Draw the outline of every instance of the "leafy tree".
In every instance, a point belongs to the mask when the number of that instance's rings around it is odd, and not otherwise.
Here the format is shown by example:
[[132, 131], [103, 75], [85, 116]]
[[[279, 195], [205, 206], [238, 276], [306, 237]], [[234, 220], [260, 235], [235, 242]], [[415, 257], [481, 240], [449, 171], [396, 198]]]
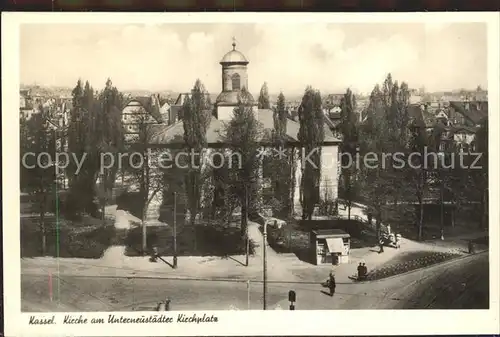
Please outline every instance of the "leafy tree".
[[256, 202], [250, 197], [255, 195], [255, 187], [259, 182], [259, 175], [258, 171], [260, 162], [257, 157], [259, 152], [260, 146], [259, 142], [262, 135], [262, 125], [256, 117], [251, 106], [250, 97], [246, 89], [242, 89], [239, 96], [239, 105], [234, 110], [234, 114], [232, 118], [227, 124], [225, 130], [224, 143], [229, 145], [230, 157], [231, 163], [230, 163], [228, 182], [229, 189], [227, 197], [235, 196], [241, 206], [242, 211], [241, 224], [241, 234], [245, 236], [247, 228], [247, 220], [251, 204]]
[[482, 207], [480, 226], [482, 228], [487, 228], [489, 219], [488, 217], [489, 213], [488, 184], [489, 181], [488, 176], [488, 166], [489, 162], [488, 151], [488, 121], [486, 118], [481, 124], [481, 125], [475, 136], [475, 142], [477, 150], [473, 151], [482, 154], [478, 164], [475, 164], [480, 166], [480, 170], [474, 169], [476, 180], [476, 185], [482, 193], [481, 194], [481, 209]]
[[269, 96], [267, 83], [265, 82], [262, 86], [260, 92], [258, 100], [258, 108], [261, 109], [269, 109], [271, 108], [270, 104], [270, 100]]
[[[409, 99], [409, 93], [408, 86], [404, 83], [399, 86], [397, 81], [393, 81], [391, 74], [388, 74], [382, 85], [376, 85], [370, 96], [370, 101], [367, 109], [368, 117], [360, 132], [362, 158], [367, 159], [366, 155], [376, 155], [377, 164], [372, 169], [363, 164], [363, 193], [369, 207], [369, 211], [374, 215], [378, 234], [383, 218], [388, 221], [402, 222], [409, 213], [409, 207], [399, 201], [414, 193], [414, 187], [419, 185], [418, 176], [409, 171], [407, 165], [401, 166], [394, 156], [386, 157], [386, 154], [393, 154], [400, 153], [407, 154], [399, 159], [406, 159], [411, 150], [410, 139], [413, 135], [408, 131], [409, 119], [408, 115]], [[406, 183], [410, 177], [417, 179], [417, 183], [413, 184]]]
[[[54, 164], [51, 159], [55, 158], [55, 137], [47, 122], [48, 114], [40, 105], [40, 113], [32, 115], [31, 119], [22, 121], [21, 129], [24, 130], [21, 140], [21, 184], [28, 193], [34, 199], [39, 215], [39, 225], [42, 236], [42, 254], [45, 255], [47, 248], [47, 232], [46, 215], [52, 208], [51, 202], [55, 201], [50, 197], [54, 192], [55, 186], [55, 169]], [[38, 156], [43, 153], [48, 154], [52, 157], [50, 158], [46, 155]], [[34, 155], [27, 155], [31, 152]]]
[[357, 169], [354, 160], [359, 145], [358, 140], [357, 119], [355, 111], [356, 104], [355, 97], [350, 89], [348, 89], [341, 100], [341, 117], [340, 130], [342, 134], [342, 143], [341, 147], [342, 159], [341, 184], [348, 211], [348, 219], [350, 219], [352, 204], [356, 199], [359, 188]]
[[183, 117], [184, 139], [188, 153], [194, 152], [195, 156], [193, 156], [192, 161], [189, 166], [188, 173], [186, 176], [186, 182], [187, 196], [189, 208], [191, 225], [194, 229], [195, 224], [195, 220], [200, 208], [202, 182], [202, 160], [203, 152], [207, 147], [207, 142], [206, 135], [211, 119], [211, 115], [210, 106], [206, 99], [208, 94], [204, 86], [198, 79], [191, 91], [191, 97], [187, 98], [183, 106]]
[[[149, 111], [142, 108], [137, 113], [133, 115], [134, 120], [132, 122], [135, 128], [135, 137], [128, 140], [127, 149], [129, 156], [126, 157], [130, 160], [124, 162], [126, 171], [129, 175], [132, 186], [138, 189], [139, 202], [137, 206], [140, 206], [139, 216], [141, 220], [142, 234], [143, 238], [142, 243], [143, 254], [147, 254], [148, 248], [146, 226], [146, 222], [151, 205], [153, 201], [161, 196], [165, 188], [165, 181], [163, 169], [158, 165], [160, 158], [160, 151], [151, 148], [150, 145], [153, 139], [158, 134], [159, 130], [154, 127], [155, 122]], [[160, 206], [157, 202], [156, 206]]]
[[74, 216], [78, 217], [84, 213], [90, 214], [94, 216], [97, 215], [97, 207], [95, 203], [95, 185], [99, 168], [99, 159], [95, 147], [95, 136], [94, 132], [96, 124], [94, 114], [96, 107], [93, 90], [87, 81], [83, 90], [80, 79], [73, 91], [73, 109], [71, 112], [68, 130], [68, 147], [70, 152], [79, 158], [84, 160], [79, 172], [77, 172], [77, 165], [72, 160], [68, 167], [69, 177], [69, 194], [65, 210], [68, 216]]
[[285, 156], [271, 156], [272, 166], [272, 176], [274, 197], [278, 202], [280, 213], [285, 212], [289, 217], [293, 210], [293, 197], [295, 178], [294, 169], [296, 165], [295, 152], [294, 148], [287, 148], [287, 126], [288, 118], [284, 94], [281, 92], [278, 97], [276, 107], [273, 112], [274, 129], [273, 138], [274, 145], [279, 154], [284, 152]]
[[[302, 159], [301, 191], [302, 219], [312, 219], [314, 208], [319, 201], [319, 193], [321, 158], [321, 145], [324, 139], [324, 120], [322, 106], [321, 95], [319, 91], [315, 90], [311, 87], [307, 87], [298, 111], [300, 124], [298, 138], [304, 152]], [[305, 158], [310, 158], [310, 160], [305, 160]]]
[[114, 187], [119, 166], [119, 154], [124, 148], [124, 135], [121, 120], [121, 110], [123, 103], [123, 95], [112, 84], [111, 79], [108, 79], [104, 88], [100, 93], [94, 109], [92, 118], [96, 121], [93, 134], [94, 136], [95, 147], [100, 157], [109, 160], [114, 163], [110, 168], [105, 161], [99, 171], [101, 184], [100, 195], [100, 202], [102, 209], [102, 213], [103, 217], [105, 206], [111, 197], [113, 187]]
[[[385, 105], [383, 95], [379, 85], [376, 85], [372, 91], [367, 111], [368, 115], [366, 122], [360, 130], [360, 137], [363, 141], [360, 147], [361, 157], [366, 159], [369, 154], [375, 154], [378, 156], [385, 151], [388, 140], [388, 125], [385, 115]], [[379, 235], [382, 221], [382, 215], [384, 207], [389, 200], [387, 179], [388, 179], [387, 171], [382, 168], [379, 162], [372, 168], [373, 162], [367, 165], [364, 161], [361, 165], [362, 190], [367, 203], [369, 207], [369, 212], [373, 214], [376, 224], [377, 235]]]

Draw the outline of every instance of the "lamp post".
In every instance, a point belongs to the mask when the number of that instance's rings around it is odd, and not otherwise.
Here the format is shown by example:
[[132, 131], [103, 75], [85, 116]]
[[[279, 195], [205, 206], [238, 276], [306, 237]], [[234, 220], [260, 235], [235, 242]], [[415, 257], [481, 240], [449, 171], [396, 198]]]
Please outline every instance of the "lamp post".
[[245, 210], [242, 215], [243, 217], [244, 215], [245, 229], [245, 235], [246, 255], [246, 262], [245, 264], [248, 268], [249, 264], [249, 242], [248, 223], [248, 186], [249, 185], [245, 184], [245, 193], [244, 198], [245, 206]]
[[267, 259], [266, 255], [267, 237], [267, 222], [264, 222], [263, 233], [263, 310], [266, 310], [267, 306], [266, 298], [267, 296]]
[[173, 211], [174, 215], [173, 220], [173, 241], [174, 249], [173, 264], [173, 268], [177, 268], [177, 232], [176, 224], [177, 208], [176, 206], [177, 192], [175, 192], [173, 193], [174, 197], [173, 203], [174, 201]]

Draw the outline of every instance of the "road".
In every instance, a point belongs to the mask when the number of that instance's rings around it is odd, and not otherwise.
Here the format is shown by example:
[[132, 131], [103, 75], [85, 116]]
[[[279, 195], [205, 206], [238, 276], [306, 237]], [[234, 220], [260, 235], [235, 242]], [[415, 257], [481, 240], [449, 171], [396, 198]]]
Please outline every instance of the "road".
[[[22, 275], [22, 311], [120, 311], [151, 310], [157, 302], [167, 296], [171, 299], [172, 310], [227, 310], [234, 308], [241, 310], [262, 310], [262, 283], [257, 282], [251, 283], [249, 291], [245, 282], [209, 281], [162, 279], [64, 276], [52, 279], [52, 302], [50, 298], [49, 276], [37, 275]], [[324, 289], [319, 284], [305, 283], [273, 283], [268, 286], [267, 309], [274, 309], [279, 304], [283, 310], [288, 308], [287, 294], [292, 288], [297, 294], [296, 309], [348, 309], [461, 308], [488, 308], [488, 254], [478, 254], [473, 256], [448, 262], [417, 271], [378, 281], [366, 283], [338, 283], [334, 298], [323, 293]]]

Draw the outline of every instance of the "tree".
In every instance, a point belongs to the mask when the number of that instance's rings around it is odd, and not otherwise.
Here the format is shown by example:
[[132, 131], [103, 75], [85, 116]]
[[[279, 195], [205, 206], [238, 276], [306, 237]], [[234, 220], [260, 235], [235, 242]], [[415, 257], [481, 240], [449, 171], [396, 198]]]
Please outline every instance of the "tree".
[[273, 136], [273, 141], [274, 145], [278, 151], [282, 151], [287, 156], [271, 156], [272, 165], [269, 169], [272, 170], [272, 176], [274, 197], [277, 201], [279, 208], [278, 210], [281, 214], [284, 210], [288, 216], [291, 216], [293, 209], [295, 175], [294, 170], [296, 165], [295, 150], [293, 147], [287, 149], [287, 129], [288, 117], [285, 102], [285, 95], [281, 92], [278, 97], [276, 107], [273, 112], [274, 129]]
[[95, 203], [95, 184], [98, 176], [99, 164], [99, 157], [95, 145], [95, 136], [96, 122], [94, 114], [97, 108], [94, 95], [93, 90], [87, 81], [83, 90], [81, 80], [78, 80], [77, 86], [73, 89], [73, 109], [71, 112], [68, 130], [68, 147], [70, 152], [83, 160], [80, 170], [77, 172], [78, 167], [74, 161], [70, 161], [68, 168], [69, 176], [69, 194], [65, 209], [66, 215], [70, 217], [74, 216], [78, 217], [85, 213], [97, 216], [97, 207]]
[[359, 187], [356, 166], [353, 161], [357, 152], [358, 145], [358, 132], [356, 122], [357, 120], [355, 110], [355, 97], [349, 88], [346, 92], [341, 100], [341, 116], [340, 129], [342, 136], [341, 154], [342, 152], [341, 163], [342, 167], [341, 174], [342, 189], [348, 210], [348, 219], [350, 219], [351, 207], [357, 196]]
[[[50, 211], [51, 201], [50, 194], [54, 192], [56, 175], [54, 164], [51, 160], [55, 155], [55, 138], [47, 122], [48, 116], [46, 111], [40, 105], [40, 113], [33, 115], [30, 120], [22, 121], [23, 136], [21, 139], [21, 153], [22, 157], [21, 176], [21, 184], [30, 195], [34, 197], [39, 214], [39, 226], [42, 238], [41, 246], [43, 256], [47, 251], [47, 233], [46, 214]], [[40, 154], [49, 154], [50, 158], [45, 155]], [[27, 155], [31, 152], [34, 155]]]
[[[369, 104], [367, 110], [367, 119], [365, 124], [360, 129], [360, 137], [363, 141], [360, 145], [360, 153], [362, 158], [366, 158], [370, 154], [376, 154], [377, 156], [385, 152], [388, 140], [388, 129], [387, 120], [385, 116], [385, 105], [383, 95], [378, 83], [371, 92]], [[379, 163], [374, 167], [362, 164], [360, 175], [362, 176], [362, 190], [370, 213], [373, 213], [376, 224], [377, 239], [379, 238], [382, 219], [382, 212], [384, 207], [389, 199], [387, 179], [388, 179], [387, 171], [383, 169]]]
[[156, 149], [150, 147], [152, 140], [160, 132], [154, 126], [155, 122], [149, 111], [142, 108], [133, 115], [134, 120], [132, 122], [136, 130], [135, 139], [127, 146], [129, 162], [125, 162], [125, 170], [131, 174], [132, 186], [138, 188], [140, 212], [139, 216], [141, 220], [142, 234], [142, 253], [146, 255], [148, 250], [147, 235], [147, 217], [150, 206], [155, 199], [161, 197], [165, 187], [165, 181], [162, 168], [158, 165], [160, 158], [160, 152]]
[[259, 175], [258, 171], [260, 163], [257, 157], [259, 152], [260, 146], [259, 142], [262, 135], [262, 125], [256, 117], [253, 111], [249, 95], [246, 89], [242, 89], [239, 96], [239, 105], [234, 110], [233, 118], [226, 124], [224, 135], [224, 142], [229, 148], [231, 160], [229, 168], [228, 177], [229, 194], [227, 197], [235, 196], [241, 206], [241, 234], [246, 236], [247, 228], [247, 221], [250, 205], [256, 201], [251, 198], [255, 198], [254, 188], [259, 182]]
[[476, 134], [475, 139], [476, 146], [477, 150], [473, 152], [480, 153], [481, 157], [479, 162], [480, 170], [475, 169], [474, 171], [476, 179], [476, 185], [482, 193], [481, 194], [481, 220], [479, 226], [482, 228], [487, 228], [489, 219], [488, 217], [489, 213], [488, 182], [489, 182], [488, 175], [488, 166], [489, 162], [488, 153], [488, 121], [486, 118], [482, 123]]
[[111, 193], [115, 183], [119, 165], [115, 164], [119, 162], [119, 152], [124, 149], [124, 135], [121, 120], [121, 108], [123, 104], [123, 95], [112, 85], [112, 81], [108, 78], [104, 89], [100, 92], [98, 100], [93, 111], [93, 118], [96, 122], [94, 127], [95, 147], [100, 157], [111, 161], [114, 164], [110, 166], [105, 162], [101, 162], [100, 173], [100, 181], [101, 185], [100, 202], [102, 209], [101, 213], [103, 217], [106, 204], [111, 197]]
[[207, 146], [206, 134], [211, 120], [211, 115], [209, 103], [206, 99], [208, 94], [205, 88], [199, 79], [195, 83], [191, 93], [191, 97], [187, 98], [183, 106], [183, 117], [184, 139], [188, 153], [194, 153], [194, 155], [188, 169], [188, 173], [186, 176], [186, 185], [191, 225], [194, 230], [195, 220], [200, 208], [201, 191], [202, 183], [202, 168], [201, 168], [203, 153]]
[[406, 159], [411, 151], [410, 146], [409, 117], [408, 113], [409, 103], [409, 87], [403, 82], [400, 87], [397, 81], [393, 81], [392, 74], [388, 74], [382, 85], [376, 85], [370, 96], [370, 100], [367, 110], [368, 117], [366, 123], [360, 128], [361, 154], [365, 160], [367, 155], [377, 155], [377, 167], [369, 168], [363, 165], [363, 193], [369, 207], [370, 212], [375, 213], [377, 231], [379, 235], [382, 219], [392, 222], [404, 222], [410, 209], [403, 200], [414, 193], [413, 186], [419, 184], [408, 184], [407, 182], [410, 177], [417, 179], [406, 165], [401, 166], [394, 154], [401, 153], [405, 157], [400, 159]]
[[413, 156], [409, 157], [411, 165], [412, 174], [411, 175], [412, 179], [410, 181], [414, 182], [414, 191], [415, 191], [419, 209], [417, 220], [418, 236], [418, 240], [422, 240], [423, 230], [424, 205], [423, 201], [425, 194], [428, 190], [429, 168], [424, 160], [426, 149], [429, 145], [427, 136], [423, 127], [416, 126], [412, 128], [412, 133], [410, 143], [411, 154], [420, 154], [417, 156]]
[[[302, 216], [303, 219], [312, 219], [314, 208], [319, 201], [319, 193], [321, 157], [321, 145], [324, 139], [324, 119], [320, 92], [309, 86], [306, 90], [299, 108], [299, 120], [300, 124], [298, 136], [299, 141], [304, 152], [302, 158], [301, 192]], [[305, 158], [310, 158], [310, 160], [305, 160]]]
[[270, 104], [270, 100], [269, 96], [267, 83], [265, 82], [262, 86], [260, 92], [258, 100], [258, 108], [261, 109], [269, 109], [271, 108]]

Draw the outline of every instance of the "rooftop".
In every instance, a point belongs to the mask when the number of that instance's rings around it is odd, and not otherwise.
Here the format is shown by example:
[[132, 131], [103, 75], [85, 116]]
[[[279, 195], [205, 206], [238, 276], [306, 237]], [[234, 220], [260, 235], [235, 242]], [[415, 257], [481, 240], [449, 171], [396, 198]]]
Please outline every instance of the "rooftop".
[[[180, 145], [184, 144], [184, 128], [182, 120], [170, 125], [156, 125], [152, 126], [154, 135], [151, 140], [151, 144], [164, 145]], [[222, 121], [212, 116], [207, 132], [207, 144], [222, 144], [224, 140], [225, 121]], [[258, 109], [257, 117], [263, 128], [263, 135], [261, 141], [266, 142], [271, 141], [271, 136], [274, 129], [274, 122], [273, 111], [269, 109]], [[288, 143], [298, 142], [298, 135], [300, 124], [294, 120], [288, 119], [286, 134]], [[324, 124], [325, 134], [324, 141], [327, 143], [338, 143], [340, 140], [334, 136], [326, 123]], [[205, 113], [211, 113], [209, 110]]]
[[234, 48], [236, 48], [236, 44], [233, 40], [233, 49], [224, 55], [224, 56], [220, 62], [220, 64], [236, 63], [237, 64], [247, 64], [249, 63], [245, 56], [239, 51]]
[[313, 230], [312, 233], [313, 233], [317, 236], [321, 236], [338, 237], [350, 237], [350, 235], [344, 231], [340, 229], [322, 229], [320, 230]]

